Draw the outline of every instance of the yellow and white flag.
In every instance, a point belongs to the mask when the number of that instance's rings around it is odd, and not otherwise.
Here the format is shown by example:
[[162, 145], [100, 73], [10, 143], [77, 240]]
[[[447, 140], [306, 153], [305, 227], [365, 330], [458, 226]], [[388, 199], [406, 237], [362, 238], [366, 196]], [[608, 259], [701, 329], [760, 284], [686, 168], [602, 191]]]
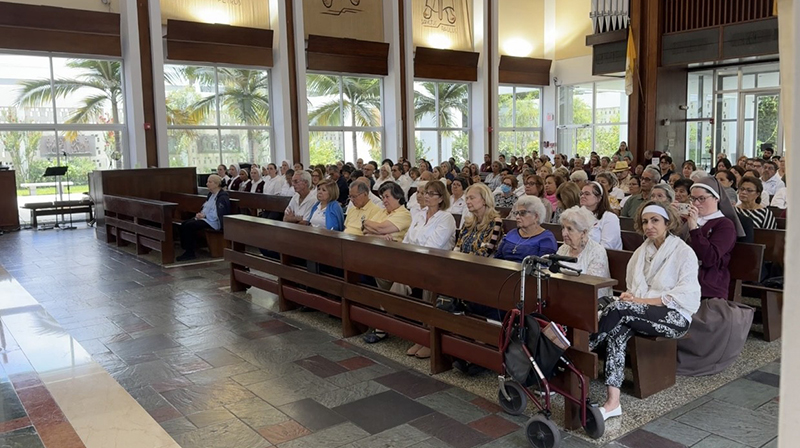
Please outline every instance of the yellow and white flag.
[[629, 25], [628, 32], [627, 54], [626, 59], [625, 86], [626, 94], [629, 96], [634, 92], [634, 75], [636, 55], [636, 51], [631, 28]]

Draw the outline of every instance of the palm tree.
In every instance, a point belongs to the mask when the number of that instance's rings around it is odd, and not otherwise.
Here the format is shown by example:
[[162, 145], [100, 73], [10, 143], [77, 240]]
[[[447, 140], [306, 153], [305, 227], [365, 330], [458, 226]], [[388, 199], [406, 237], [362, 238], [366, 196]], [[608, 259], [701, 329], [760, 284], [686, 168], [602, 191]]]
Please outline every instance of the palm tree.
[[[419, 124], [424, 116], [429, 115], [436, 117], [438, 128], [447, 128], [462, 127], [456, 121], [456, 112], [462, 119], [468, 115], [468, 102], [469, 88], [468, 84], [452, 83], [420, 82], [422, 89], [415, 92], [415, 109], [414, 114], [415, 124]], [[441, 160], [441, 142], [442, 136], [452, 136], [452, 131], [437, 132], [437, 154]]]
[[[96, 122], [101, 119], [106, 105], [110, 102], [111, 110], [111, 124], [120, 124], [120, 107], [122, 103], [123, 92], [121, 74], [121, 63], [117, 61], [74, 59], [67, 61], [67, 67], [83, 71], [74, 79], [63, 78], [54, 80], [52, 89], [50, 79], [44, 79], [25, 81], [21, 82], [21, 89], [15, 105], [26, 107], [52, 107], [53, 95], [57, 98], [65, 98], [79, 91], [85, 91], [86, 94], [82, 101], [83, 105], [76, 110], [67, 120], [65, 124], [74, 124]], [[119, 131], [114, 130], [114, 153], [121, 155], [121, 140]], [[65, 132], [65, 137], [74, 140], [77, 136], [76, 131]], [[115, 164], [119, 165], [118, 158]]]
[[[321, 105], [309, 113], [309, 124], [319, 126], [337, 126], [343, 124], [343, 120], [347, 117], [352, 127], [378, 127], [381, 123], [381, 101], [380, 80], [375, 78], [341, 77], [328, 75], [308, 74], [308, 97], [336, 97]], [[363, 140], [373, 148], [379, 148], [381, 144], [381, 136], [379, 131], [368, 131], [363, 134]], [[353, 160], [357, 159], [358, 136], [356, 132], [352, 132], [353, 154]], [[339, 97], [341, 78], [341, 103]]]

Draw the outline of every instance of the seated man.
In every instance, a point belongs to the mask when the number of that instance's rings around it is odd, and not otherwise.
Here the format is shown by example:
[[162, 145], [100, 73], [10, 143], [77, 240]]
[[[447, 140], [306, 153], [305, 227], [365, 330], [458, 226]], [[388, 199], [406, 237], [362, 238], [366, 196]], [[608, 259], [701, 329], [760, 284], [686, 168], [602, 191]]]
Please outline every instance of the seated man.
[[283, 220], [286, 222], [297, 223], [307, 225], [311, 216], [311, 210], [316, 201], [316, 189], [312, 189], [312, 182], [311, 175], [306, 171], [296, 171], [292, 178], [292, 185], [295, 192], [285, 211]]
[[344, 232], [348, 234], [364, 236], [364, 222], [368, 220], [374, 220], [378, 215], [382, 214], [382, 209], [370, 201], [369, 195], [370, 191], [370, 187], [367, 183], [367, 179], [356, 181], [349, 187], [349, 197], [354, 208], [348, 209], [344, 225]]
[[206, 202], [204, 204], [201, 211], [196, 214], [194, 218], [184, 221], [180, 227], [180, 238], [181, 246], [185, 251], [181, 256], [177, 257], [177, 261], [186, 261], [196, 258], [195, 250], [196, 246], [196, 231], [207, 229], [220, 230], [222, 227], [222, 217], [230, 213], [231, 206], [228, 192], [221, 189], [221, 178], [217, 175], [210, 175], [206, 184], [209, 191]]

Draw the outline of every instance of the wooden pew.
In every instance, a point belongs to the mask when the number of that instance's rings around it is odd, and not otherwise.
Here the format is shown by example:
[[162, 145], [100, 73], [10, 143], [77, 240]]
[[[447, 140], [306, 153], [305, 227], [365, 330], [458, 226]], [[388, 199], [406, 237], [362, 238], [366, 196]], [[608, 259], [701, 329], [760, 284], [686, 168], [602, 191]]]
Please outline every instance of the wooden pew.
[[[745, 292], [760, 298], [762, 310], [763, 336], [764, 341], [773, 341], [781, 337], [782, 331], [782, 316], [783, 290], [759, 285], [744, 285]], [[765, 246], [763, 261], [773, 263], [780, 266], [784, 266], [785, 239], [786, 230], [777, 230], [755, 229], [754, 236], [754, 242]]]
[[623, 217], [619, 217], [620, 225], [621, 230], [626, 231], [635, 231], [633, 222], [633, 218]]
[[[511, 309], [518, 302], [518, 263], [408, 245], [252, 217], [239, 215], [225, 217], [225, 237], [233, 242], [233, 249], [225, 250], [225, 259], [231, 262], [231, 289], [237, 291], [251, 285], [278, 294], [281, 311], [304, 305], [342, 318], [342, 334], [347, 337], [360, 333], [368, 326], [380, 328], [408, 340], [431, 348], [431, 371], [436, 374], [450, 368], [449, 356], [461, 358], [499, 372], [503, 360], [496, 347], [501, 327], [471, 316], [456, 316], [417, 300], [371, 287], [359, 282], [363, 275], [394, 281], [437, 293], [503, 309]], [[596, 378], [597, 356], [588, 350], [588, 335], [597, 331], [597, 288], [613, 286], [614, 281], [590, 276], [572, 277], [554, 275], [545, 285], [544, 297], [550, 297], [544, 312], [552, 319], [571, 328], [569, 335], [573, 344], [568, 353], [573, 363], [587, 376]], [[309, 262], [343, 269], [344, 277], [315, 273], [306, 268]], [[280, 260], [268, 259], [245, 252], [246, 246], [263, 247], [280, 254]], [[578, 409], [570, 404], [566, 411], [566, 428], [579, 428]], [[535, 309], [535, 282], [530, 281], [526, 290], [526, 313]], [[481, 279], [475, 282], [447, 281], [435, 273], [458, 272], [460, 277]], [[575, 394], [579, 386], [576, 377], [566, 376], [558, 381]], [[277, 276], [277, 281], [261, 275], [257, 271]], [[326, 293], [339, 299], [312, 293], [311, 289]], [[301, 257], [306, 263], [297, 263]]]
[[[178, 228], [182, 222], [195, 216], [202, 208], [207, 198], [206, 195], [170, 192], [162, 191], [160, 194], [160, 200], [167, 202], [173, 202], [177, 204], [173, 218], [173, 229]], [[211, 229], [206, 229], [199, 233], [205, 240], [210, 253], [213, 258], [219, 258], [223, 257], [223, 250], [231, 244], [224, 239], [223, 232]], [[238, 214], [238, 199], [231, 199], [231, 214]]]
[[260, 210], [268, 213], [273, 212], [283, 214], [292, 198], [287, 196], [267, 195], [254, 193], [235, 191], [230, 191], [229, 194], [232, 199], [237, 199], [240, 212], [246, 214], [253, 216], [257, 216]]
[[122, 246], [129, 242], [134, 243], [138, 254], [145, 254], [151, 249], [160, 251], [162, 255], [162, 264], [174, 263], [174, 247], [172, 221], [178, 204], [174, 203], [138, 198], [104, 195], [103, 200], [105, 215], [105, 228], [107, 242]]

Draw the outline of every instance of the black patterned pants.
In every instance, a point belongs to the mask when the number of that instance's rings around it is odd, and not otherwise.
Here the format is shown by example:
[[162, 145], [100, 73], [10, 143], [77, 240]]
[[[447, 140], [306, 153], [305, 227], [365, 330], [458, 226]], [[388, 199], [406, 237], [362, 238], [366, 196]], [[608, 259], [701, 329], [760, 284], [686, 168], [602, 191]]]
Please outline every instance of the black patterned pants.
[[661, 337], [677, 339], [681, 337], [688, 331], [690, 323], [678, 312], [665, 306], [655, 306], [631, 302], [617, 301], [610, 304], [603, 310], [599, 323], [598, 333], [592, 335], [590, 339], [590, 349], [594, 350], [605, 342], [607, 355], [605, 362], [605, 385], [620, 388], [624, 379], [625, 356], [627, 344], [630, 338], [637, 334], [655, 337]]

